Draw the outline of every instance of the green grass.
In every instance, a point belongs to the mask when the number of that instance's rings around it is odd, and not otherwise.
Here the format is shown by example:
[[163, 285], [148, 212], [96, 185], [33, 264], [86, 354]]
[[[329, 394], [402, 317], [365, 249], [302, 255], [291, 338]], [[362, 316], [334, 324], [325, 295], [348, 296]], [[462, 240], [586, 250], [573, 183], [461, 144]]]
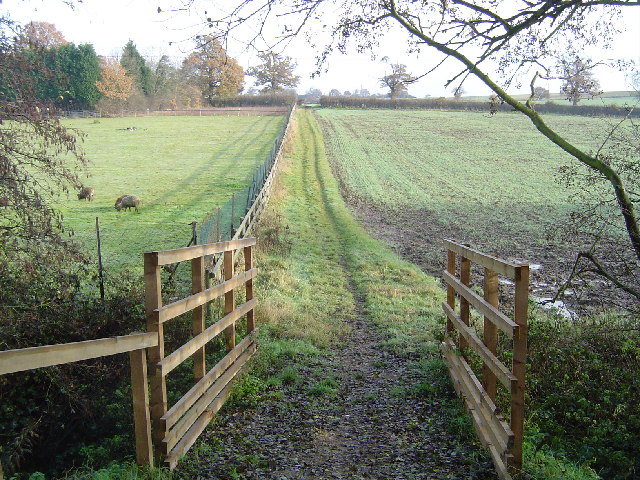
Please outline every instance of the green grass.
[[[75, 233], [75, 238], [91, 252], [92, 258], [96, 258], [95, 217], [99, 217], [104, 266], [107, 272], [116, 273], [123, 269], [142, 271], [142, 252], [186, 246], [191, 236], [190, 222], [200, 222], [208, 212], [226, 202], [234, 192], [247, 186], [255, 170], [270, 150], [282, 124], [282, 116], [218, 116], [214, 117], [155, 117], [69, 120], [64, 125], [86, 132], [83, 148], [91, 162], [88, 169], [90, 177], [83, 182], [95, 188], [94, 202], [78, 201], [75, 192], [59, 205], [64, 215], [66, 229]], [[113, 208], [115, 199], [123, 194], [137, 195], [143, 202], [140, 213], [122, 211], [118, 212]], [[135, 132], [125, 129], [135, 125]]]
[[[390, 214], [407, 210], [422, 211], [425, 222], [434, 224], [434, 230], [455, 232], [478, 247], [524, 255], [534, 247], [547, 247], [548, 251], [563, 247], [561, 243], [548, 240], [547, 232], [560, 219], [566, 218], [572, 208], [570, 192], [556, 180], [558, 168], [571, 162], [571, 157], [541, 135], [527, 119], [517, 113], [503, 113], [493, 116], [479, 112], [458, 112], [319, 109], [317, 114], [322, 124], [332, 164], [344, 184], [345, 193], [353, 202], [367, 205]], [[609, 127], [611, 121], [585, 117], [545, 115], [546, 121], [578, 146], [588, 151], [598, 148], [597, 138]], [[429, 264], [441, 264], [442, 258], [438, 257], [429, 259]]]

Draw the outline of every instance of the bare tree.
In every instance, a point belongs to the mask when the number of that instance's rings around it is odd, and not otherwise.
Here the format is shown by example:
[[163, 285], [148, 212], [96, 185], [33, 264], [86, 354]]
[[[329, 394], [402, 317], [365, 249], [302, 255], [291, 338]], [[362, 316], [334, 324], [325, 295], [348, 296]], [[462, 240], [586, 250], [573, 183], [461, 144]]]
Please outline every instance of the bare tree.
[[402, 92], [406, 92], [408, 89], [407, 85], [416, 80], [411, 74], [406, 71], [406, 65], [400, 64], [390, 64], [391, 72], [380, 78], [380, 85], [389, 88], [390, 92], [389, 93], [390, 98], [394, 99], [398, 97]]
[[[608, 185], [608, 193], [615, 202], [618, 217], [624, 224], [628, 243], [636, 262], [640, 263], [640, 231], [633, 201], [621, 175], [602, 154], [585, 151], [554, 130], [535, 109], [534, 103], [536, 82], [541, 77], [550, 77], [556, 60], [565, 54], [568, 42], [576, 52], [587, 45], [607, 46], [617, 31], [618, 20], [623, 11], [633, 7], [640, 8], [640, 0], [579, 0], [568, 2], [540, 0], [515, 0], [511, 2], [497, 2], [493, 0], [427, 0], [418, 3], [410, 0], [361, 0], [353, 2], [278, 0], [237, 0], [223, 18], [211, 19], [210, 26], [222, 36], [248, 22], [253, 23], [254, 36], [247, 39], [248, 43], [263, 41], [267, 24], [278, 24], [284, 34], [274, 39], [274, 43], [283, 43], [304, 32], [312, 32], [320, 21], [332, 32], [331, 40], [320, 50], [317, 61], [321, 66], [333, 51], [346, 52], [351, 45], [359, 51], [375, 52], [377, 46], [384, 41], [388, 32], [400, 30], [408, 34], [407, 50], [416, 55], [428, 50], [434, 52], [425, 58], [425, 75], [447, 60], [456, 61], [460, 70], [446, 83], [461, 82], [469, 76], [475, 76], [493, 91], [497, 98], [528, 118], [541, 134], [588, 168]], [[526, 76], [531, 88], [531, 95], [527, 101], [519, 101], [505, 90], [510, 84], [521, 82]], [[337, 18], [333, 24], [325, 25], [325, 18]]]
[[598, 81], [594, 76], [593, 69], [596, 66], [588, 59], [584, 60], [576, 55], [571, 55], [561, 59], [559, 67], [560, 71], [560, 77], [563, 81], [561, 89], [561, 93], [565, 94], [567, 99], [571, 101], [575, 107], [583, 97], [588, 96], [592, 98], [601, 94], [600, 85]]

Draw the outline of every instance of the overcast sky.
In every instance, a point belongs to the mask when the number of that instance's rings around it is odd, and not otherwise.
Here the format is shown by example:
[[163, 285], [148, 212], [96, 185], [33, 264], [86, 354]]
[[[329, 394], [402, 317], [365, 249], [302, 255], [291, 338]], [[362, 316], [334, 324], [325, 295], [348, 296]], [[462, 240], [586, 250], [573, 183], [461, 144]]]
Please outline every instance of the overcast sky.
[[[203, 32], [201, 19], [196, 14], [158, 14], [157, 10], [159, 2], [155, 0], [84, 0], [71, 9], [61, 0], [0, 0], [0, 11], [7, 12], [13, 20], [23, 24], [33, 20], [53, 23], [64, 35], [66, 39], [76, 44], [92, 43], [99, 55], [118, 56], [127, 42], [132, 40], [144, 56], [158, 58], [164, 53], [178, 61], [193, 48], [192, 36]], [[315, 79], [309, 79], [310, 75], [315, 69], [315, 53], [301, 37], [283, 53], [294, 57], [298, 64], [297, 73], [302, 77], [298, 90], [300, 94], [315, 86], [327, 94], [331, 88], [336, 88], [342, 92], [365, 88], [372, 93], [384, 92], [378, 80], [389, 68], [387, 64], [379, 60], [372, 60], [369, 56], [352, 53], [347, 56], [333, 54], [328, 63], [328, 72]], [[640, 62], [640, 8], [628, 8], [626, 32], [618, 38], [612, 51], [606, 55]], [[410, 86], [409, 93], [417, 97], [451, 95], [443, 85], [453, 71], [445, 69]], [[422, 57], [405, 55], [402, 46], [403, 42], [398, 38], [396, 49], [393, 42], [387, 42], [379, 57], [388, 56], [393, 63], [405, 63], [411, 73], [418, 73], [423, 66], [424, 52]], [[598, 70], [597, 75], [604, 91], [630, 89], [624, 75], [607, 70]], [[241, 46], [231, 47], [229, 52], [245, 69], [257, 63], [255, 54], [245, 52]], [[478, 82], [467, 82], [464, 87], [468, 95], [489, 95], [489, 90]], [[209, 15], [214, 13], [216, 1], [210, 0]], [[549, 84], [550, 91], [557, 91], [557, 85]], [[246, 85], [251, 85], [251, 78], [247, 77]]]

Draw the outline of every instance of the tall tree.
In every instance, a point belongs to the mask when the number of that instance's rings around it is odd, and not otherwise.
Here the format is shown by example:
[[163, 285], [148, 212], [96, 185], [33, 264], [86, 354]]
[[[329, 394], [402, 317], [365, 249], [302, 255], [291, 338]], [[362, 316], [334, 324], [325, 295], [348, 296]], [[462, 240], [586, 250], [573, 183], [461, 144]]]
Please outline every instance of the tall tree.
[[197, 48], [183, 61], [181, 72], [187, 82], [199, 88], [208, 104], [213, 105], [217, 97], [229, 97], [237, 94], [242, 91], [244, 80], [244, 72], [236, 60], [228, 56], [218, 39], [212, 36], [197, 37]]
[[37, 22], [33, 21], [28, 23], [23, 27], [16, 40], [16, 46], [19, 48], [29, 48], [38, 47], [47, 48], [58, 47], [68, 43], [61, 32], [53, 24], [46, 22]]
[[[254, 30], [261, 33], [247, 39], [247, 43], [263, 42], [267, 24], [278, 24], [285, 34], [272, 41], [281, 43], [297, 35], [312, 32], [318, 25], [312, 19], [331, 18], [336, 20], [324, 24], [331, 37], [317, 57], [319, 68], [333, 51], [346, 52], [351, 45], [360, 51], [375, 51], [376, 47], [386, 42], [386, 34], [399, 31], [409, 35], [406, 51], [423, 56], [426, 74], [447, 61], [448, 66], [455, 62], [461, 70], [452, 76], [445, 86], [472, 75], [490, 88], [499, 99], [527, 117], [542, 135], [562, 149], [608, 184], [610, 194], [617, 204], [619, 217], [624, 225], [631, 250], [640, 265], [640, 229], [634, 205], [620, 171], [611, 166], [603, 150], [592, 153], [583, 150], [551, 127], [535, 109], [534, 89], [539, 78], [550, 74], [556, 59], [562, 57], [569, 43], [576, 52], [588, 45], [606, 46], [617, 31], [621, 12], [640, 5], [639, 0], [579, 0], [568, 2], [540, 0], [515, 0], [509, 3], [486, 0], [427, 0], [420, 2], [409, 0], [359, 0], [338, 5], [321, 0], [314, 0], [301, 3], [296, 0], [264, 0], [254, 1], [238, 0], [229, 7], [230, 14], [208, 21], [219, 35], [226, 35], [249, 22], [253, 22]], [[531, 82], [531, 97], [525, 101], [518, 100], [505, 89], [514, 81], [522, 81], [524, 76]], [[428, 58], [422, 54], [425, 50], [433, 52]]]
[[152, 71], [147, 65], [145, 60], [138, 51], [132, 40], [129, 40], [123, 49], [120, 61], [121, 65], [126, 70], [128, 75], [135, 80], [135, 85], [140, 91], [146, 95], [151, 94], [153, 89], [152, 80]]
[[406, 71], [406, 65], [400, 64], [390, 64], [391, 72], [380, 78], [380, 85], [390, 89], [389, 96], [393, 99], [397, 98], [402, 92], [406, 92], [408, 89], [407, 85], [416, 80], [411, 74]]
[[92, 44], [75, 45], [70, 43], [61, 46], [53, 50], [54, 66], [58, 75], [59, 82], [58, 103], [68, 108], [85, 108], [92, 109], [102, 97], [95, 84], [100, 78], [100, 62]]
[[571, 101], [573, 106], [576, 106], [580, 100], [586, 96], [593, 97], [601, 94], [600, 85], [593, 72], [594, 66], [590, 59], [584, 60], [575, 54], [562, 59], [559, 66], [560, 72], [560, 77], [563, 82], [561, 88], [561, 92]]
[[282, 56], [272, 51], [260, 53], [259, 58], [262, 62], [259, 66], [252, 67], [247, 70], [247, 75], [255, 77], [257, 86], [263, 86], [262, 93], [270, 93], [281, 92], [288, 88], [296, 88], [301, 78], [293, 73], [296, 66], [295, 61], [290, 57], [286, 56]]
[[99, 92], [107, 98], [113, 100], [125, 101], [130, 97], [133, 92], [134, 83], [134, 79], [129, 76], [127, 72], [117, 60], [111, 59], [103, 59], [101, 63], [101, 78], [96, 82], [96, 86]]

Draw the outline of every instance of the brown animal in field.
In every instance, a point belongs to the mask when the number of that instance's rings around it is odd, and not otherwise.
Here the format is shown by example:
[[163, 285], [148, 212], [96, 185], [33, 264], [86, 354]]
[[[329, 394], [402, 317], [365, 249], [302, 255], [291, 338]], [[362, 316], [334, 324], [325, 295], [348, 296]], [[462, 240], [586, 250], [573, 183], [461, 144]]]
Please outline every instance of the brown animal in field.
[[114, 208], [119, 211], [123, 209], [129, 210], [130, 208], [134, 208], [136, 212], [139, 212], [138, 209], [142, 202], [139, 198], [133, 195], [123, 195], [117, 199], [116, 204], [115, 202]]
[[78, 194], [78, 200], [86, 199], [88, 201], [92, 201], [94, 193], [94, 188], [92, 187], [85, 187], [83, 186]]
[[114, 206], [114, 208], [121, 202], [123, 198], [128, 196], [130, 195], [124, 194], [126, 195], [122, 195], [116, 199]]

